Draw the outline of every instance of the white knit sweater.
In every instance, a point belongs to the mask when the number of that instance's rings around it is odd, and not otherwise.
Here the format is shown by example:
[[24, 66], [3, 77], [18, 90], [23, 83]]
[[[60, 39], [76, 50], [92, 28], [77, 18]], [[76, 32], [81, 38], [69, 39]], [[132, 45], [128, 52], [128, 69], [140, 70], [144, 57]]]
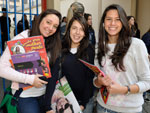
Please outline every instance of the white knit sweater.
[[[149, 89], [150, 89], [150, 72], [148, 55], [147, 50], [144, 43], [140, 40], [135, 38], [133, 38], [131, 45], [127, 53], [124, 58], [123, 62], [126, 70], [125, 72], [119, 71], [121, 72], [116, 71], [113, 66], [111, 60], [107, 57], [114, 51], [115, 45], [116, 44], [110, 44], [108, 45], [110, 49], [109, 53], [103, 58], [102, 63], [104, 67], [102, 68], [108, 76], [110, 76], [112, 80], [116, 81], [118, 83], [123, 86], [128, 85], [136, 84], [138, 85], [140, 90], [139, 93], [135, 94], [123, 95], [118, 94], [116, 95], [109, 95], [108, 100], [106, 104], [102, 101], [101, 95], [102, 94], [98, 93], [97, 98], [98, 103], [102, 106], [111, 110], [118, 112], [124, 112], [129, 113], [141, 112], [142, 110], [142, 104], [144, 103], [143, 96], [143, 92], [144, 92]], [[95, 63], [98, 67], [99, 65], [97, 61], [96, 60]]]

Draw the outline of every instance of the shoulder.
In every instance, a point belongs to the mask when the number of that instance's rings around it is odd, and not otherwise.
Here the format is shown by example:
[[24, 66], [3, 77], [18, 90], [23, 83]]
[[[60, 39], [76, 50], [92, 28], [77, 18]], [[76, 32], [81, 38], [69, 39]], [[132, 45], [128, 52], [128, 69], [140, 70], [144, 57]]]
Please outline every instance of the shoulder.
[[147, 38], [149, 38], [150, 40], [150, 33], [148, 32], [146, 33], [142, 36], [142, 39]]
[[135, 38], [132, 37], [132, 41], [131, 45], [134, 46], [143, 46], [144, 44], [144, 43], [141, 39]]
[[143, 41], [140, 39], [136, 38], [132, 38], [132, 42], [130, 46], [129, 51], [135, 52], [139, 51], [138, 52], [142, 51], [140, 52], [145, 52], [147, 50], [145, 45]]

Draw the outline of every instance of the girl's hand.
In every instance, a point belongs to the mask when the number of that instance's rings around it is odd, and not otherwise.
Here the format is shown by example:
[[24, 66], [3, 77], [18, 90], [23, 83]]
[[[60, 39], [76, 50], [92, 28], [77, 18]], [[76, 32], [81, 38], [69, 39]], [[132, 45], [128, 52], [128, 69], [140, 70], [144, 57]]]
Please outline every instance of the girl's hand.
[[43, 86], [43, 85], [49, 83], [45, 81], [40, 79], [39, 77], [44, 76], [42, 75], [37, 74], [36, 76], [35, 74], [35, 76], [33, 84], [34, 87], [39, 88]]
[[123, 86], [122, 86], [119, 84], [113, 81], [112, 80], [112, 84], [111, 85], [107, 87], [107, 91], [111, 94], [125, 94], [127, 91], [127, 87]]
[[52, 110], [48, 111], [45, 113], [56, 113]]
[[111, 78], [107, 75], [103, 77], [101, 73], [100, 73], [97, 78], [99, 84], [100, 84], [104, 86], [110, 86], [112, 82]]
[[80, 108], [83, 112], [84, 108], [82, 105], [81, 106], [80, 104]]

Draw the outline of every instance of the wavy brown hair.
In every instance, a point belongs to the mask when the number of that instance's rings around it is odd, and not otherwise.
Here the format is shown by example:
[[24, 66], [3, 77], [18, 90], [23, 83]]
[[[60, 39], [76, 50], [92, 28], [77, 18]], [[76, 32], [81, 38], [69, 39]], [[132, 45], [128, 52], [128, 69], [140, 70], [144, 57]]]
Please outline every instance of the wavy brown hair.
[[76, 54], [78, 58], [84, 58], [88, 55], [87, 54], [85, 50], [88, 48], [89, 44], [89, 39], [88, 39], [89, 37], [88, 26], [86, 21], [85, 18], [79, 15], [74, 15], [72, 19], [70, 21], [68, 25], [66, 33], [64, 37], [63, 43], [62, 47], [63, 45], [63, 53], [69, 52], [71, 48], [71, 45], [72, 41], [70, 35], [70, 30], [72, 25], [74, 21], [78, 21], [81, 25], [83, 28], [85, 36], [84, 37], [81, 41], [79, 46], [77, 50], [77, 54]]
[[122, 28], [119, 34], [119, 37], [114, 50], [113, 55], [110, 56], [110, 58], [112, 61], [112, 63], [118, 71], [120, 70], [125, 71], [125, 68], [123, 63], [123, 59], [127, 52], [129, 48], [131, 43], [130, 30], [128, 23], [127, 17], [125, 12], [123, 8], [120, 6], [116, 4], [111, 4], [113, 5], [108, 6], [105, 10], [103, 14], [100, 22], [99, 33], [98, 51], [98, 54], [97, 55], [100, 66], [102, 66], [101, 61], [102, 63], [102, 58], [106, 55], [109, 50], [108, 45], [108, 36], [107, 32], [106, 32], [103, 24], [106, 16], [107, 12], [111, 10], [117, 10], [118, 12], [119, 17], [122, 24]]
[[50, 53], [50, 57], [49, 59], [50, 65], [54, 64], [54, 63], [59, 55], [61, 50], [61, 45], [60, 34], [60, 30], [61, 14], [59, 12], [53, 9], [47, 9], [47, 10], [43, 12], [36, 18], [34, 24], [33, 22], [32, 29], [30, 31], [30, 36], [34, 36], [41, 35], [40, 31], [39, 26], [43, 18], [50, 14], [54, 14], [55, 15], [59, 18], [59, 25], [56, 31], [53, 35], [48, 37], [44, 37], [45, 41], [45, 45], [47, 53]]

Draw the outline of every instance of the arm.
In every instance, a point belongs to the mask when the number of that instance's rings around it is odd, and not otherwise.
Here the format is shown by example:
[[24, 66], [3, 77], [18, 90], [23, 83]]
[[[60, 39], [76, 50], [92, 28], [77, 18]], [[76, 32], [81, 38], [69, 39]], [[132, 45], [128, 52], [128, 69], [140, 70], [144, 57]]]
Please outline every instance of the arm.
[[8, 47], [7, 47], [4, 52], [2, 56], [0, 58], [0, 77], [2, 77], [9, 80], [21, 83], [29, 84], [34, 86], [37, 87], [42, 87], [44, 83], [45, 84], [46, 84], [48, 83], [44, 81], [39, 79], [39, 77], [43, 76], [44, 75], [40, 75], [34, 76], [36, 75], [30, 75], [19, 72], [12, 68], [10, 63], [9, 61], [11, 58], [10, 53]]
[[[85, 65], [85, 73], [86, 71], [85, 75], [86, 79], [85, 81], [84, 92], [83, 97], [84, 97], [80, 103], [80, 106], [81, 110], [84, 110], [86, 105], [91, 97], [93, 96], [94, 88], [93, 83], [93, 79], [95, 75], [93, 71], [92, 71], [87, 67]], [[90, 45], [88, 48], [88, 59], [89, 57], [88, 61], [89, 63], [94, 64], [95, 51], [94, 50]]]
[[[134, 60], [130, 62], [131, 64], [135, 66], [132, 70], [134, 70], [133, 75], [131, 75], [131, 74], [127, 69], [128, 77], [129, 77], [128, 80], [132, 82], [127, 86], [130, 88], [130, 93], [142, 93], [150, 89], [150, 74], [149, 63], [148, 54], [146, 48], [144, 44], [141, 40], [137, 40], [136, 43], [136, 47], [135, 44], [134, 40], [133, 43], [135, 45], [131, 45], [132, 48], [130, 49], [132, 53], [133, 58]], [[111, 85], [108, 88], [109, 92], [113, 94], [126, 94], [128, 91], [126, 86], [122, 86], [117, 83], [113, 81]], [[133, 77], [130, 77], [131, 76]]]
[[148, 55], [145, 45], [141, 40], [138, 45], [137, 43], [138, 46], [135, 51], [137, 52], [134, 52], [136, 63], [138, 82], [135, 84], [139, 87], [139, 91], [137, 92], [144, 92], [150, 89], [150, 70], [149, 65], [150, 67], [149, 62]]
[[34, 82], [34, 75], [30, 75], [30, 77], [28, 74], [24, 74], [19, 72], [12, 68], [10, 63], [9, 61], [11, 58], [10, 53], [8, 47], [7, 47], [3, 53], [3, 54], [0, 58], [0, 76], [6, 79], [13, 81], [27, 84], [27, 83], [32, 85]]
[[51, 70], [52, 76], [53, 77], [49, 78], [48, 83], [46, 89], [45, 98], [44, 103], [45, 101], [44, 106], [45, 104], [45, 109], [47, 112], [45, 113], [54, 113], [51, 111], [53, 111], [51, 107], [51, 103], [52, 99], [51, 101], [55, 88], [56, 84], [56, 82], [58, 79], [59, 65], [59, 60], [57, 59], [54, 65], [53, 66], [52, 68], [51, 66]]

